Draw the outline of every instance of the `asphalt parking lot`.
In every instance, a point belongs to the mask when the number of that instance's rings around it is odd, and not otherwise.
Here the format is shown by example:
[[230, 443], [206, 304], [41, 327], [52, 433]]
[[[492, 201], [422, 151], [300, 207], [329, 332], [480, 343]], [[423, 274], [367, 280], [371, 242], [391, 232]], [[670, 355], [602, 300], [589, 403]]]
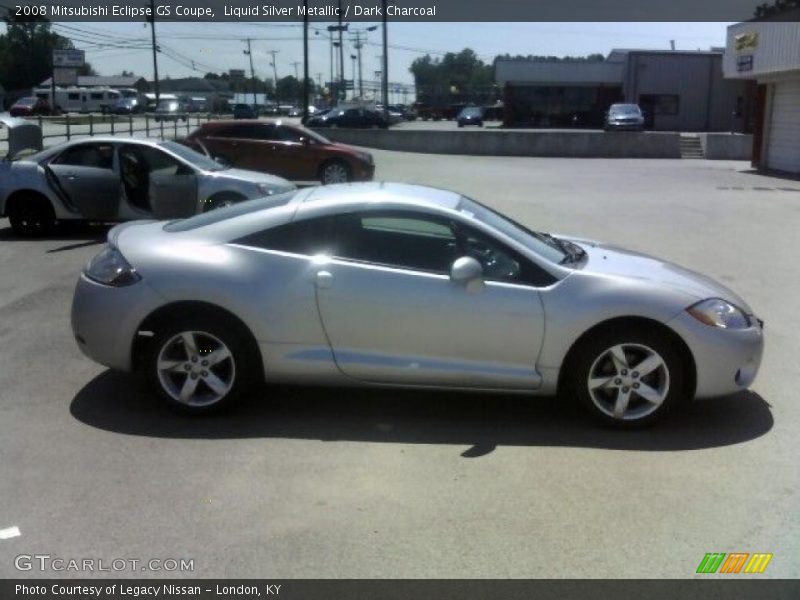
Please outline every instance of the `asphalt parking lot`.
[[[799, 436], [800, 269], [794, 244], [800, 224], [800, 181], [753, 175], [746, 163], [685, 160], [601, 160], [435, 156], [375, 151], [378, 178], [454, 188], [509, 214], [533, 228], [605, 240], [670, 259], [717, 278], [744, 296], [766, 322], [766, 354], [752, 392], [696, 403], [654, 429], [629, 433], [599, 428], [575, 408], [550, 399], [435, 393], [283, 387], [266, 389], [230, 416], [195, 419], [175, 415], [150, 398], [138, 382], [87, 361], [73, 344], [69, 323], [71, 292], [80, 267], [100, 248], [102, 229], [69, 230], [46, 240], [20, 241], [0, 219], [0, 528], [19, 527], [21, 536], [0, 540], [0, 577], [79, 575], [83, 574], [15, 570], [13, 557], [25, 553], [67, 558], [194, 559], [194, 577], [330, 577], [463, 578], [521, 577], [690, 578], [706, 552], [770, 552], [775, 555], [762, 577], [800, 576]], [[158, 572], [121, 572], [126, 576], [161, 576]]]

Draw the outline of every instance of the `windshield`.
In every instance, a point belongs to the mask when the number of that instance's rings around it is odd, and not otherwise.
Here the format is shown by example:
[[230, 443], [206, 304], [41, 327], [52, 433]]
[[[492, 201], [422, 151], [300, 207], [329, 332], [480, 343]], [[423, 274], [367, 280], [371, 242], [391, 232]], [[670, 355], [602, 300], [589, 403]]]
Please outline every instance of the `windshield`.
[[514, 221], [471, 199], [462, 196], [457, 209], [468, 216], [474, 218], [499, 231], [553, 263], [562, 263], [568, 255], [553, 238], [541, 233], [535, 232]]
[[286, 205], [298, 191], [293, 190], [288, 192], [257, 199], [241, 202], [209, 211], [189, 218], [168, 222], [162, 229], [167, 232], [182, 232], [213, 224], [231, 218], [240, 216], [267, 209]]
[[171, 141], [162, 141], [157, 145], [175, 154], [184, 160], [190, 163], [201, 170], [210, 171], [218, 171], [230, 168], [219, 163], [207, 156], [197, 152], [181, 144]]
[[160, 101], [156, 107], [160, 109], [171, 110], [176, 110], [178, 107], [178, 103], [175, 101], [168, 100], [166, 101]]
[[23, 105], [33, 105], [35, 100], [34, 98], [30, 97], [26, 97], [19, 99], [16, 104]]
[[610, 113], [613, 114], [640, 115], [640, 110], [637, 105], [612, 105], [610, 109]]
[[481, 114], [481, 110], [479, 108], [475, 107], [467, 107], [469, 108], [464, 108], [462, 111], [462, 115], [465, 116], [478, 116]]

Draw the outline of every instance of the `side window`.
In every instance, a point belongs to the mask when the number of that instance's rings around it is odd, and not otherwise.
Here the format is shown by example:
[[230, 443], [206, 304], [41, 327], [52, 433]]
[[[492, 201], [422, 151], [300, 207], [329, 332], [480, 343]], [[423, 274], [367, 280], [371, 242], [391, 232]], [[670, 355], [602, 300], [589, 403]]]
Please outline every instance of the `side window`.
[[133, 147], [127, 146], [122, 150], [126, 155], [129, 153], [138, 157], [150, 173], [156, 172], [163, 175], [173, 175], [182, 174], [184, 171], [182, 163], [171, 156], [157, 149], [147, 146], [142, 145]]
[[331, 254], [330, 217], [321, 217], [292, 222], [252, 234], [234, 241], [234, 243], [270, 250], [276, 250], [311, 256], [322, 254]]
[[67, 149], [54, 159], [52, 164], [64, 165], [113, 169], [113, 159], [114, 149], [112, 144], [80, 144]]
[[303, 134], [299, 131], [288, 127], [276, 127], [277, 133], [276, 139], [277, 138], [283, 141], [298, 143], [302, 142], [304, 138]]
[[336, 257], [394, 267], [438, 273], [448, 273], [453, 262], [458, 256], [456, 237], [448, 224], [433, 217], [403, 213], [370, 213], [341, 215], [335, 219]]
[[484, 235], [469, 229], [460, 230], [460, 244], [465, 255], [473, 257], [482, 265], [484, 278], [488, 280], [512, 282], [521, 282], [523, 271], [523, 262], [517, 255], [497, 242]]

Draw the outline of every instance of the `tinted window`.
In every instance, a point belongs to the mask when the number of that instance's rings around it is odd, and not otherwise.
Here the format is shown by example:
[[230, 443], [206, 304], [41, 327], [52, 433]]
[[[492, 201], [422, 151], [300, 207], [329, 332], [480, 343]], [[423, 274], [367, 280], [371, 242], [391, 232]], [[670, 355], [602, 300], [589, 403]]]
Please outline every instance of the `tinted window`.
[[113, 157], [114, 149], [112, 144], [81, 144], [67, 149], [54, 160], [53, 164], [77, 166], [102, 168], [111, 170], [113, 167]]
[[236, 241], [235, 243], [271, 250], [276, 250], [311, 256], [322, 254], [332, 255], [330, 218], [324, 217], [293, 222], [249, 235]]
[[276, 126], [268, 124], [254, 126], [250, 124], [232, 124], [211, 131], [208, 135], [216, 137], [243, 139], [270, 140], [277, 140], [281, 138], [276, 133]]
[[411, 215], [400, 213], [370, 213], [369, 215], [357, 214], [339, 215], [335, 221], [335, 255], [343, 258], [394, 267], [448, 274], [453, 261], [460, 256], [455, 235], [448, 224], [433, 217]]

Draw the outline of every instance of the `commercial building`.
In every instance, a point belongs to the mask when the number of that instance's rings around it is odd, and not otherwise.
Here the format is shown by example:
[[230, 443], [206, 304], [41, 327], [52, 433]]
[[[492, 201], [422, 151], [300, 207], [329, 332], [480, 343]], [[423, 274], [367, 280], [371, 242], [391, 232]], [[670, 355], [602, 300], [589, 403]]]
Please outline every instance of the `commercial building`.
[[664, 131], [743, 131], [747, 129], [747, 117], [752, 99], [752, 88], [744, 81], [724, 80], [722, 70], [723, 48], [706, 51], [688, 51], [615, 49], [602, 61], [543, 61], [523, 59], [499, 59], [495, 66], [495, 82], [504, 88], [505, 106], [505, 125], [510, 126], [558, 127], [600, 127], [609, 106], [616, 102], [637, 103], [644, 111], [648, 129]]
[[800, 10], [796, 10], [794, 16], [784, 13], [783, 18], [793, 18], [793, 21], [777, 21], [765, 20], [739, 23], [728, 27], [724, 66], [724, 75], [734, 81], [755, 81], [757, 85], [752, 159], [753, 166], [800, 175]]

